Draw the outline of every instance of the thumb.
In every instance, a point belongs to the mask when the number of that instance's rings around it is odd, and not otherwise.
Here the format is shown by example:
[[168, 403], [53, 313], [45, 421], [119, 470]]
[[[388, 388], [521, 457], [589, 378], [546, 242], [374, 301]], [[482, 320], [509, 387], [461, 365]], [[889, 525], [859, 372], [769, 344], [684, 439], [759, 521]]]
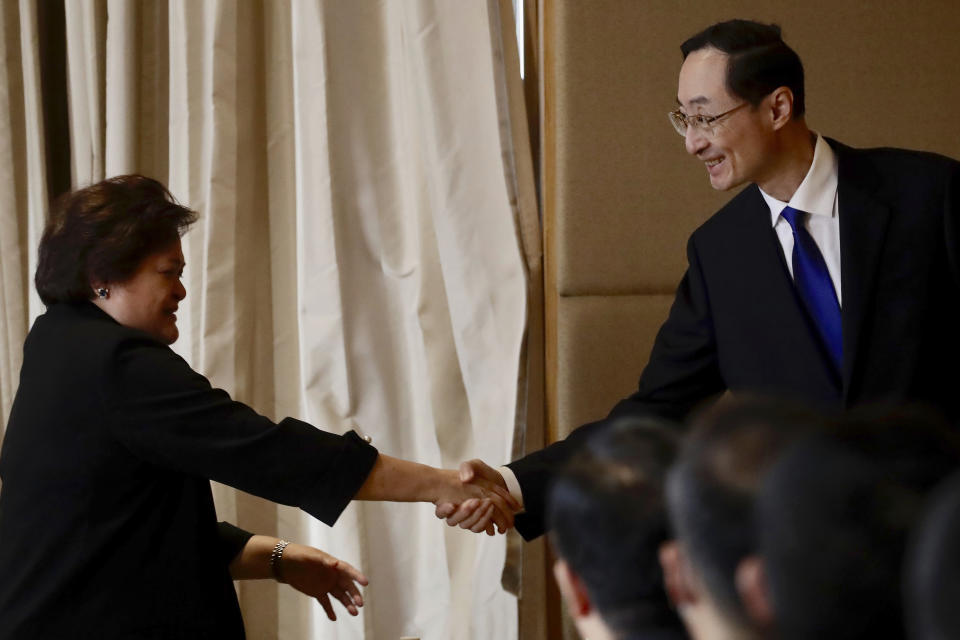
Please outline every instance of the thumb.
[[453, 514], [456, 510], [456, 505], [449, 503], [437, 503], [435, 510], [435, 514], [437, 518], [444, 519], [448, 517]]
[[459, 477], [461, 481], [466, 483], [474, 480], [480, 473], [479, 465], [484, 464], [477, 459], [462, 462], [459, 468]]

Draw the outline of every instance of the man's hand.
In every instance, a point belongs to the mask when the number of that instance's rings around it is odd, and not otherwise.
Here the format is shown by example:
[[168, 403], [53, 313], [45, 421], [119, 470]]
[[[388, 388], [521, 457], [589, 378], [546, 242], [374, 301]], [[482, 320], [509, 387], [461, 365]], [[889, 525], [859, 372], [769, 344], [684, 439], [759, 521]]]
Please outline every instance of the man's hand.
[[450, 526], [456, 526], [476, 532], [487, 531], [488, 535], [493, 535], [493, 527], [495, 523], [501, 533], [513, 525], [513, 514], [519, 510], [519, 505], [510, 494], [500, 473], [477, 458], [461, 463], [459, 471], [459, 480], [465, 486], [479, 487], [493, 493], [496, 498], [491, 498], [491, 504], [487, 504], [482, 500], [470, 499], [460, 502], [437, 500], [435, 514], [438, 518], [445, 519]]
[[313, 547], [291, 543], [284, 550], [281, 560], [281, 575], [283, 580], [299, 591], [318, 600], [330, 620], [336, 620], [336, 616], [330, 600], [330, 595], [339, 600], [351, 616], [358, 616], [358, 608], [363, 606], [363, 599], [357, 585], [368, 585], [368, 579], [358, 570], [349, 564]]

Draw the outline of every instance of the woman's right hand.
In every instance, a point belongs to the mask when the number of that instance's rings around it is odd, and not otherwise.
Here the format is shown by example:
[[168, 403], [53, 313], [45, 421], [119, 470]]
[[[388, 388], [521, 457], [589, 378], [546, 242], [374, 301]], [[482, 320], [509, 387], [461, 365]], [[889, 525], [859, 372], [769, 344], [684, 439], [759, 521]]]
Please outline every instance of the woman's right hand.
[[502, 480], [480, 474], [475, 477], [466, 477], [462, 471], [441, 469], [393, 457], [380, 453], [363, 484], [353, 497], [358, 500], [410, 501], [430, 502], [436, 505], [452, 505], [456, 509], [462, 508], [471, 512], [470, 517], [460, 520], [460, 526], [476, 532], [484, 531], [493, 536], [496, 528], [502, 533], [513, 526], [513, 515], [520, 507], [511, 496]]
[[503, 507], [491, 499], [487, 505], [483, 500], [471, 499], [458, 503], [450, 501], [437, 501], [435, 514], [438, 518], [446, 520], [449, 526], [456, 526], [476, 532], [485, 531], [490, 535], [494, 535], [494, 523], [499, 527], [501, 533], [506, 531], [500, 520], [505, 520], [507, 527], [513, 527], [513, 517], [520, 507], [510, 493], [500, 472], [478, 459], [461, 463], [458, 476], [461, 483], [482, 488], [491, 491], [502, 500], [509, 512], [501, 516]]
[[[446, 478], [443, 488], [434, 501], [438, 515], [442, 511], [456, 512], [460, 517], [448, 522], [451, 526], [458, 525], [462, 528], [478, 533], [485, 530], [490, 536], [495, 534], [494, 525], [501, 534], [514, 525], [514, 513], [519, 510], [519, 506], [509, 492], [500, 474], [478, 460], [462, 464], [459, 471], [441, 470]], [[478, 469], [473, 463], [480, 462], [485, 468]]]

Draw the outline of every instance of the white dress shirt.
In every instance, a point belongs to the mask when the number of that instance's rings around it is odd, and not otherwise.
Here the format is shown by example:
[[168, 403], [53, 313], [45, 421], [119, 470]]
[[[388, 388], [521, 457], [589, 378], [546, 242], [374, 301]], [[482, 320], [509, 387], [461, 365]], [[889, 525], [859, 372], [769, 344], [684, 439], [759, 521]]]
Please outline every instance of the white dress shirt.
[[814, 156], [810, 169], [789, 202], [783, 202], [760, 190], [769, 208], [773, 227], [780, 241], [788, 270], [793, 277], [792, 255], [794, 242], [792, 229], [781, 215], [782, 211], [787, 205], [811, 215], [803, 217], [805, 227], [816, 243], [823, 256], [838, 299], [842, 308], [841, 275], [841, 256], [839, 231], [838, 174], [836, 154], [822, 136], [817, 135]]

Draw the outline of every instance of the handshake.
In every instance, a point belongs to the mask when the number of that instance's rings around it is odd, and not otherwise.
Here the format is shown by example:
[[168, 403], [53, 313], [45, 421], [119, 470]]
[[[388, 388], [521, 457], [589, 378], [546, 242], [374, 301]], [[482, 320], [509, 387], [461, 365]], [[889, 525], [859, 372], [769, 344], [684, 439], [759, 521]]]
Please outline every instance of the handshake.
[[474, 459], [462, 463], [458, 472], [450, 471], [445, 473], [451, 474], [445, 490], [440, 493], [435, 502], [435, 515], [441, 519], [445, 519], [450, 526], [458, 526], [476, 533], [485, 531], [489, 535], [494, 536], [495, 532], [504, 533], [514, 525], [514, 514], [521, 510], [522, 506], [510, 493], [502, 475], [479, 459]]

